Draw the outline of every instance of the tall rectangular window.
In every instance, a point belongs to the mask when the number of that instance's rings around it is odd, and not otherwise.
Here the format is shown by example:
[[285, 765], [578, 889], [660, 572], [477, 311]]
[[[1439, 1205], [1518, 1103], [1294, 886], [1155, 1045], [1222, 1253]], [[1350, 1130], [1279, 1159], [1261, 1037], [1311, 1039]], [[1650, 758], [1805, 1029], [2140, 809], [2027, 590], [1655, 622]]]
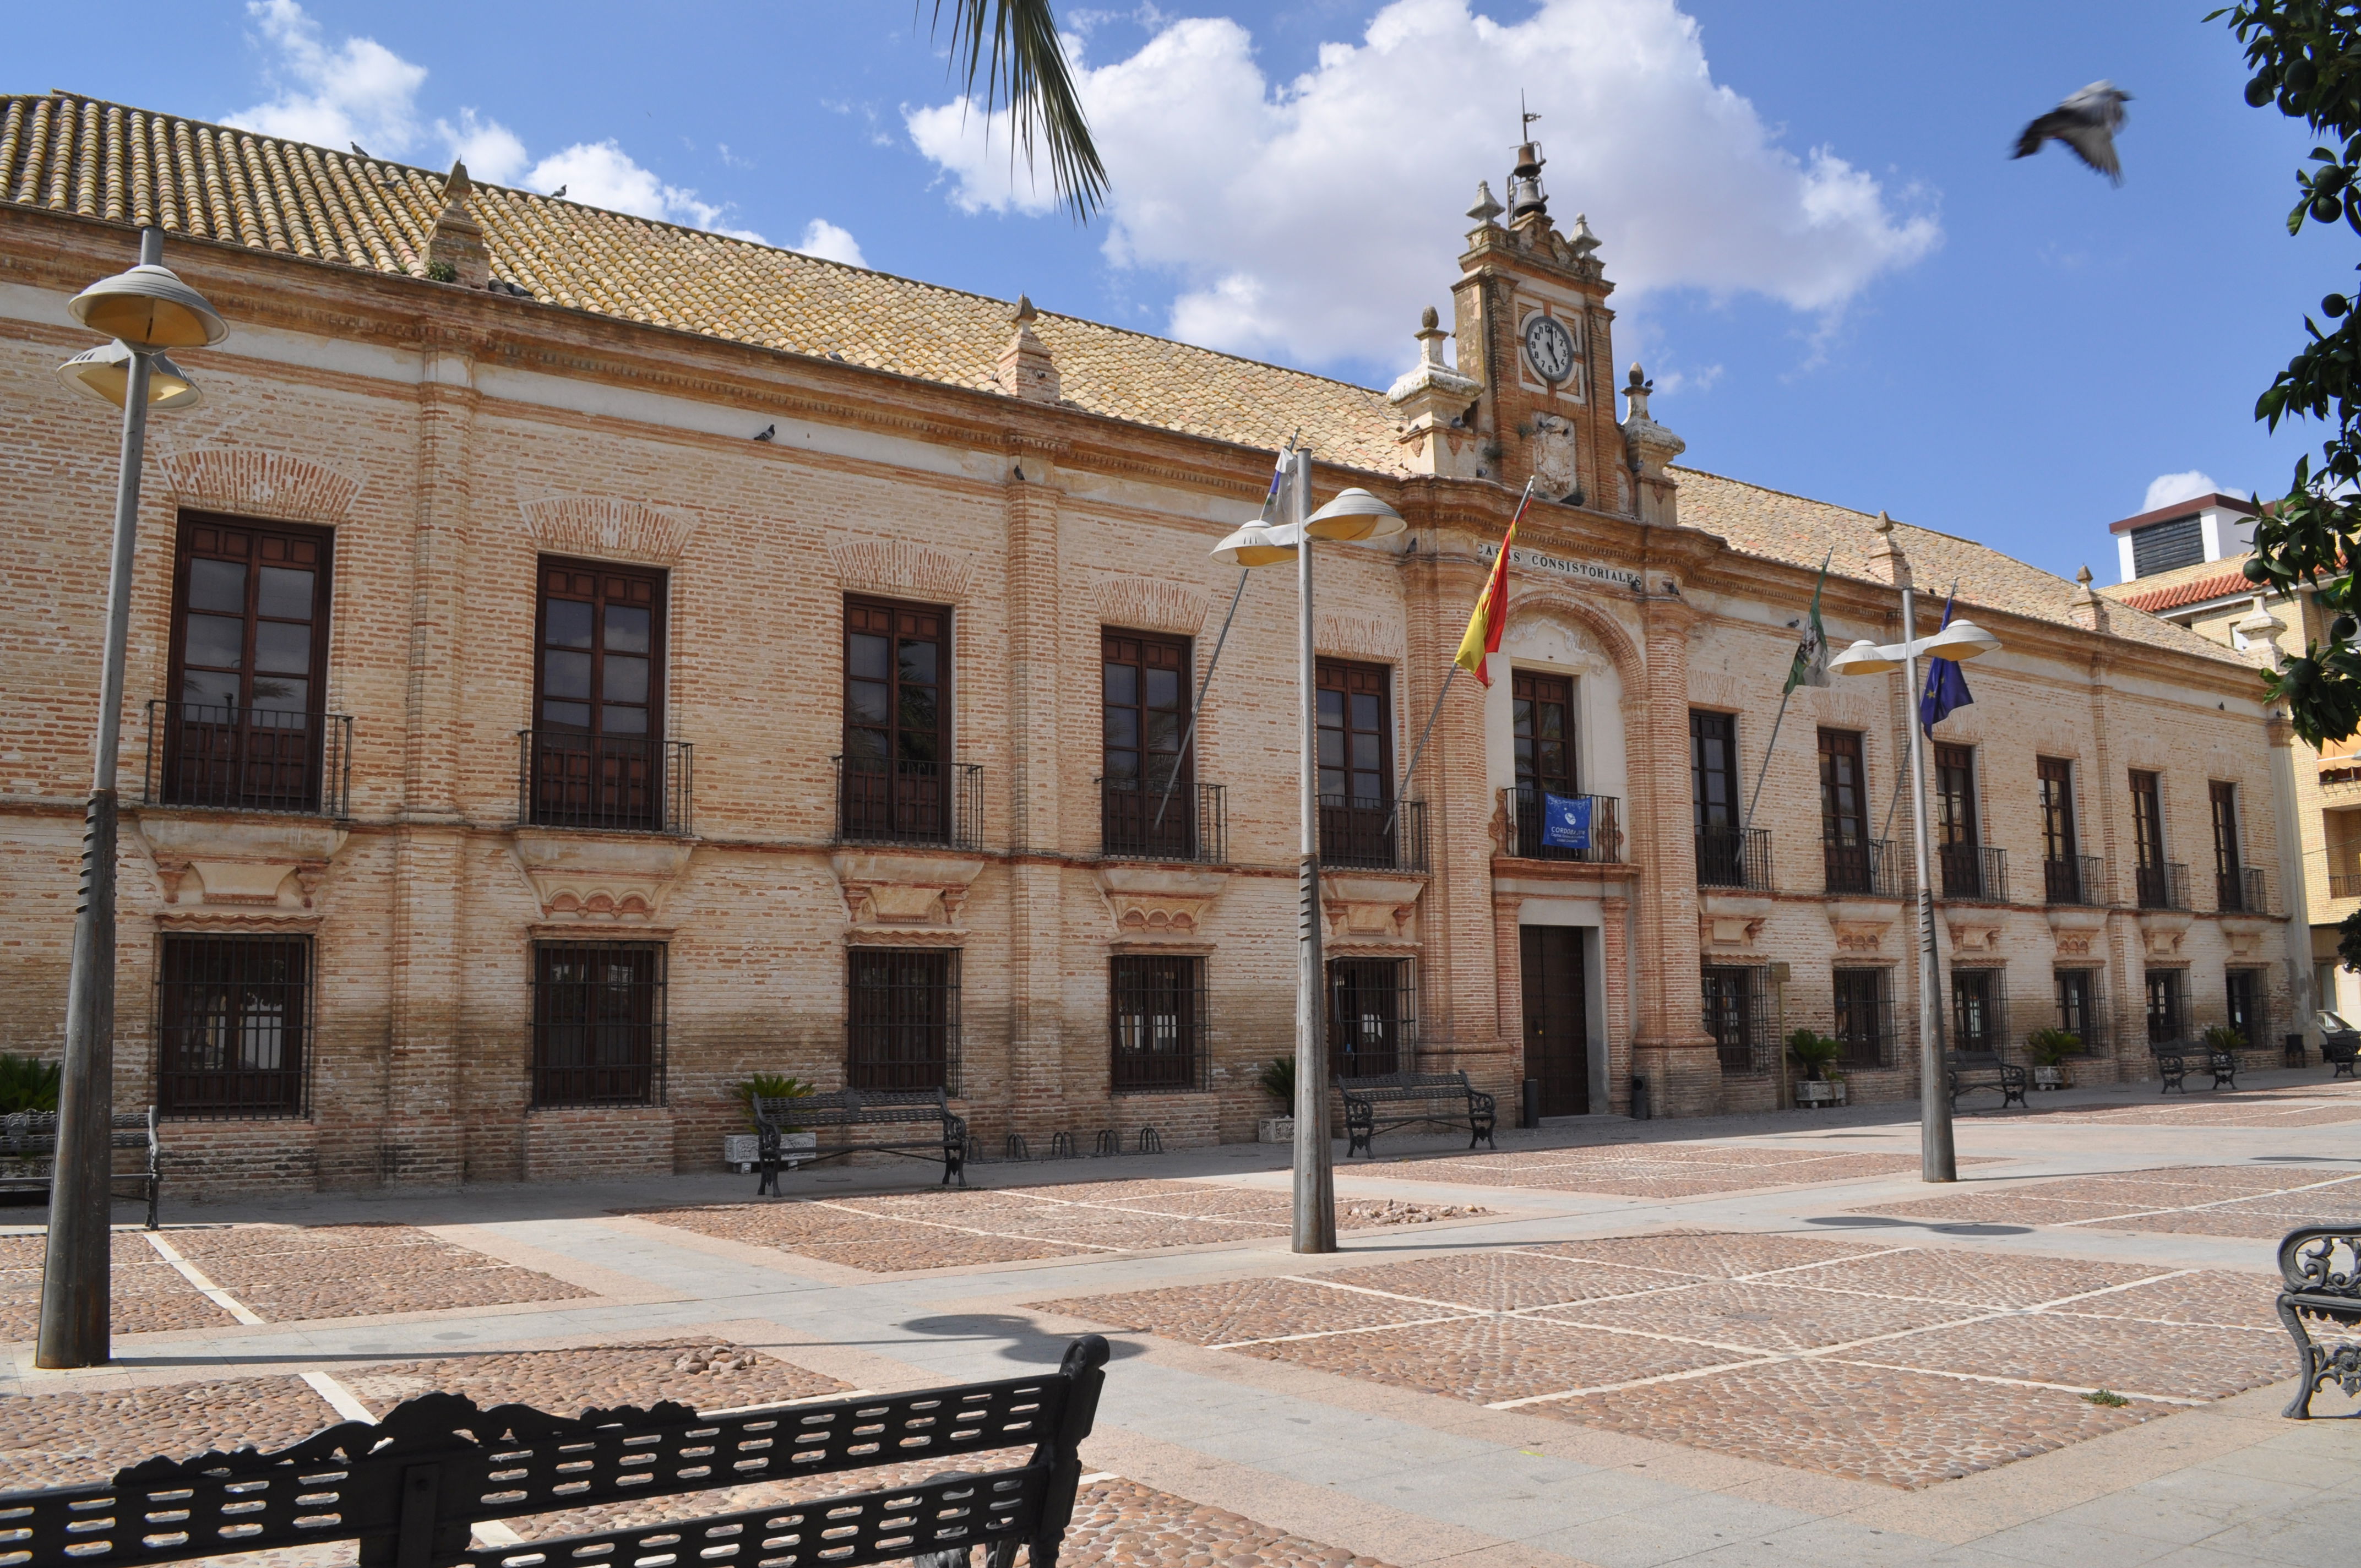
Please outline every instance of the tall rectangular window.
[[1395, 864], [1401, 821], [1394, 807], [1390, 704], [1391, 670], [1385, 666], [1322, 660], [1316, 665], [1317, 736], [1322, 855], [1335, 863], [1382, 867]]
[[535, 699], [530, 788], [532, 820], [544, 825], [653, 830], [664, 822], [663, 652], [665, 574], [656, 569], [544, 558], [540, 563]]
[[1872, 890], [1873, 882], [1872, 851], [1866, 832], [1865, 777], [1861, 733], [1824, 728], [1817, 731], [1824, 844], [1828, 891], [1862, 894]]
[[2246, 910], [2247, 902], [2240, 854], [2236, 786], [2232, 782], [2209, 780], [2209, 801], [2215, 864], [2217, 908], [2233, 912]]
[[845, 604], [844, 729], [840, 810], [841, 836], [855, 839], [943, 841], [957, 832], [957, 795], [950, 774], [951, 707], [950, 613], [943, 609], [851, 598]]
[[1103, 846], [1107, 853], [1191, 857], [1196, 840], [1196, 795], [1189, 787], [1193, 759], [1182, 751], [1189, 722], [1190, 641], [1112, 630], [1102, 633], [1102, 773]]
[[159, 940], [158, 1103], [160, 1113], [183, 1119], [233, 1119], [304, 1115], [308, 1110], [309, 1048], [312, 1017], [312, 942], [308, 937], [164, 935]]
[[2226, 1023], [2239, 1033], [2245, 1049], [2261, 1050], [2271, 1047], [2268, 1012], [2268, 971], [2253, 968], [2230, 968], [2225, 972]]
[[2081, 904], [2094, 901], [2097, 891], [2084, 886], [2085, 872], [2079, 851], [2074, 809], [2072, 763], [2068, 758], [2037, 757], [2037, 780], [2047, 902], [2057, 904]]
[[534, 943], [533, 1093], [536, 1107], [663, 1103], [666, 1027], [667, 948], [664, 943], [555, 940]]
[[2166, 867], [2159, 774], [2136, 769], [2129, 773], [2136, 895], [2141, 907], [2168, 907], [2170, 904], [2169, 878]]
[[1893, 1033], [1889, 970], [1879, 968], [1840, 968], [1833, 970], [1834, 1035], [1845, 1047], [1844, 1064], [1866, 1069], [1883, 1065], [1891, 1047]]
[[1203, 1088], [1205, 1063], [1203, 959], [1195, 956], [1121, 955], [1110, 960], [1111, 1088], [1117, 1092]]
[[2145, 975], [2147, 1034], [2150, 1044], [2166, 1045], [2184, 1043], [2188, 1037], [2184, 971], [2178, 970], [2147, 970]]
[[1571, 679], [1518, 669], [1512, 675], [1512, 741], [1518, 785], [1565, 796], [1577, 793], [1577, 755]]
[[1996, 1051], [2005, 1034], [2004, 977], [1999, 970], [1988, 969], [1959, 969], [1951, 973], [1954, 1030], [1953, 1049], [1975, 1054]]
[[939, 1087], [958, 1094], [961, 951], [954, 948], [854, 948], [848, 949], [847, 1044], [846, 1083], [855, 1089], [924, 1090]]
[[326, 531], [186, 514], [179, 525], [160, 794], [168, 803], [246, 809], [310, 812], [320, 809], [329, 607], [330, 534]]
[[1975, 790], [1973, 749], [1964, 745], [1937, 745], [1934, 749], [1938, 850], [1940, 875], [1947, 898], [1981, 899], [1992, 895], [1985, 887]]
[[1416, 1009], [1411, 961], [1405, 959], [1351, 958], [1332, 960], [1329, 965], [1330, 1058], [1332, 1073], [1345, 1077], [1371, 1076], [1410, 1070], [1413, 1068]]
[[1745, 886], [1747, 882], [1741, 834], [1741, 812], [1734, 715], [1692, 708], [1689, 715], [1693, 811], [1699, 883], [1710, 886]]
[[2065, 969], [2053, 971], [2056, 1006], [2056, 1027], [2078, 1036], [2085, 1052], [2095, 1050], [2103, 1043], [2100, 1037], [2098, 971], [2088, 969]]
[[1707, 965], [1701, 970], [1705, 1027], [1714, 1037], [1724, 1073], [1750, 1073], [1761, 1070], [1757, 1057], [1771, 1047], [1772, 1021], [1763, 1012], [1769, 996], [1767, 976], [1752, 967]]

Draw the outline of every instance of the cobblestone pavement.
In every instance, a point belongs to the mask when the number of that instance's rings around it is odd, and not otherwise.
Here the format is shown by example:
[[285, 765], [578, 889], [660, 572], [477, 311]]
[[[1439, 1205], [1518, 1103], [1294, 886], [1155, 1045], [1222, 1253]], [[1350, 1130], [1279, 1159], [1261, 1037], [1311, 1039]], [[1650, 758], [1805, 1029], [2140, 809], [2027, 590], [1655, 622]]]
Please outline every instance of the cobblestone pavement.
[[284, 1446], [336, 1421], [334, 1408], [298, 1376], [264, 1376], [0, 1398], [0, 1488], [17, 1489], [105, 1481], [121, 1468], [159, 1454], [184, 1460], [213, 1450], [249, 1445], [266, 1451]]
[[2269, 1168], [2203, 1166], [2163, 1168], [2097, 1177], [2063, 1177], [2034, 1179], [1999, 1190], [1871, 1207], [1854, 1212], [1917, 1220], [2094, 1228], [2275, 1240], [2295, 1226], [2312, 1222], [2361, 1218], [2361, 1175], [2327, 1165], [2287, 1165]]
[[[772, 1247], [875, 1273], [1131, 1252], [1179, 1245], [1282, 1237], [1291, 1229], [1290, 1195], [1267, 1189], [1155, 1180], [1108, 1180], [1036, 1187], [958, 1190], [938, 1188], [892, 1196], [820, 1200], [800, 1199], [637, 1211], [635, 1217], [729, 1240]], [[1346, 1199], [1336, 1205], [1340, 1231], [1419, 1223], [1486, 1212], [1470, 1206]]]
[[510, 1402], [528, 1404], [552, 1414], [575, 1417], [589, 1407], [646, 1406], [669, 1398], [705, 1412], [818, 1397], [847, 1389], [846, 1384], [763, 1352], [708, 1339], [625, 1345], [408, 1360], [337, 1374], [337, 1380], [379, 1418], [412, 1395], [439, 1390], [463, 1394], [483, 1408]]
[[[143, 1233], [117, 1231], [111, 1240], [111, 1321], [115, 1333], [227, 1326], [236, 1321], [230, 1313], [202, 1293], [147, 1242]], [[46, 1234], [37, 1233], [0, 1235], [0, 1343], [32, 1341], [37, 1336]]]
[[[1038, 1302], [1038, 1309], [1126, 1330], [1848, 1477], [1914, 1488], [2041, 1453], [2284, 1376], [2290, 1355], [2268, 1280], [2256, 1276], [2054, 1256], [1968, 1255], [1815, 1237], [1672, 1232], [1520, 1247], [1363, 1267]], [[2159, 1354], [2158, 1335], [2202, 1324], [2204, 1354]], [[2123, 1406], [2094, 1405], [2085, 1396], [2104, 1387], [2130, 1400]]]
[[1379, 1171], [1388, 1179], [1599, 1193], [1637, 1197], [1687, 1197], [1799, 1183], [1814, 1183], [1905, 1174], [1919, 1168], [1918, 1156], [1765, 1148], [1739, 1146], [1699, 1146], [1662, 1144], [1601, 1146], [1392, 1161], [1360, 1168]]
[[2120, 1106], [2041, 1110], [2036, 1113], [2062, 1123], [2130, 1126], [2238, 1127], [2301, 1127], [2361, 1121], [2361, 1085], [2322, 1085], [2239, 1091], [2235, 1098], [2201, 1090], [2193, 1094]]

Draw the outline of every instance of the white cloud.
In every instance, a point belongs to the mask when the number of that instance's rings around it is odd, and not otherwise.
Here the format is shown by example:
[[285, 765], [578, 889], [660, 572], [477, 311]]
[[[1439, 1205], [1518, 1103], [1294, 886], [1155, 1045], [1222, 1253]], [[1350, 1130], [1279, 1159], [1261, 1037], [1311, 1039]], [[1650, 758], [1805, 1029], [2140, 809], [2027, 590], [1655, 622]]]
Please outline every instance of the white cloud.
[[2192, 470], [2158, 476], [2148, 486], [2139, 512], [2151, 511], [2179, 502], [2214, 493], [2220, 488], [2214, 479], [2202, 471]]
[[858, 268], [868, 266], [856, 238], [847, 230], [824, 219], [815, 217], [807, 225], [800, 240], [789, 248], [805, 254]]
[[[1901, 211], [1877, 180], [1824, 147], [1800, 156], [1782, 147], [1748, 100], [1712, 81], [1697, 27], [1671, 0], [1544, 0], [1527, 20], [1505, 25], [1472, 12], [1466, 0], [1396, 0], [1375, 14], [1358, 44], [1323, 44], [1313, 70], [1276, 84], [1261, 71], [1246, 28], [1224, 17], [1170, 21], [1129, 58], [1090, 68], [1080, 38], [1067, 40], [1111, 182], [1109, 260], [1176, 274], [1184, 288], [1170, 314], [1175, 334], [1215, 346], [1320, 361], [1391, 352], [1423, 304], [1444, 304], [1479, 176], [1502, 189], [1519, 88], [1541, 112], [1553, 211], [1563, 225], [1587, 212], [1622, 299], [1673, 288], [1764, 294], [1800, 311], [1829, 317], [1881, 274], [1913, 264], [1941, 241], [1934, 216]], [[951, 200], [967, 212], [1047, 214], [1054, 204], [1046, 183], [1010, 165], [1007, 114], [984, 116], [957, 103], [905, 112], [912, 140], [946, 172]]]
[[270, 73], [278, 91], [271, 100], [224, 117], [227, 123], [273, 135], [334, 148], [357, 140], [398, 156], [416, 137], [415, 99], [427, 70], [402, 60], [369, 38], [349, 38], [332, 50], [324, 42], [318, 27], [293, 0], [249, 0], [247, 11], [277, 57]]
[[[430, 137], [421, 125], [416, 101], [429, 73], [368, 38], [349, 38], [332, 49], [296, 0], [249, 0], [247, 10], [274, 55], [268, 68], [279, 93], [267, 103], [223, 117], [229, 124], [336, 148], [357, 140], [376, 155], [401, 159], [439, 145], [442, 155], [465, 160], [472, 175], [487, 181], [549, 192], [565, 185], [572, 201], [717, 231], [762, 243], [763, 236], [750, 230], [721, 228], [730, 208], [701, 201], [694, 190], [671, 185], [632, 160], [614, 139], [576, 145], [533, 163], [523, 140], [500, 123], [470, 107], [459, 109], [456, 122], [437, 117]], [[832, 229], [850, 247], [851, 236]]]

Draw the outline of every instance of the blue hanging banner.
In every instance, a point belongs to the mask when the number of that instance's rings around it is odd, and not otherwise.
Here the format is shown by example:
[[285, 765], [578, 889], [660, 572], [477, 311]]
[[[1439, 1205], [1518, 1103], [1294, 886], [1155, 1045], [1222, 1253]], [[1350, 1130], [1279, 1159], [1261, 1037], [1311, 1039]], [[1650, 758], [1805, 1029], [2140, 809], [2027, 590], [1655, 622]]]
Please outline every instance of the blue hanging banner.
[[1581, 850], [1590, 850], [1593, 799], [1587, 796], [1572, 797], [1543, 794], [1543, 842], [1546, 847]]

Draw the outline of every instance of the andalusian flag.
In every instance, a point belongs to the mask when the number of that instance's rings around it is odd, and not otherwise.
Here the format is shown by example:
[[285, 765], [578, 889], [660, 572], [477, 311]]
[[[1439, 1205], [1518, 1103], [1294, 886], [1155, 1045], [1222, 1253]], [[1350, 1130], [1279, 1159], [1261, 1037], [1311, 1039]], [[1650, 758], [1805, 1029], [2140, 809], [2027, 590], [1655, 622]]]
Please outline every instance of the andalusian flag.
[[1783, 700], [1799, 685], [1828, 687], [1828, 647], [1820, 609], [1822, 593], [1833, 553], [1832, 549], [1822, 565], [1805, 629], [1794, 656], [1783, 691]]
[[1532, 491], [1532, 481], [1529, 481], [1501, 545], [1494, 565], [1455, 657], [1455, 664], [1471, 672], [1488, 688], [1488, 655], [1499, 649], [1508, 614], [1508, 576], [1515, 534]]

